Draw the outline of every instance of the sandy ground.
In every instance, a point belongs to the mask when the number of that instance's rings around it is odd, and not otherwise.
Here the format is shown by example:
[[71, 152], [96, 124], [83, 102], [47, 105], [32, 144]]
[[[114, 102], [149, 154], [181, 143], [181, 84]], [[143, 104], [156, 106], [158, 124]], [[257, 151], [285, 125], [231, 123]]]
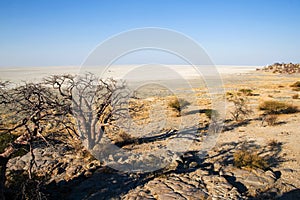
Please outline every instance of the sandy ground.
[[[283, 75], [258, 72], [255, 72], [229, 78], [224, 78], [224, 86], [226, 91], [236, 91], [243, 88], [252, 89], [255, 95], [250, 97], [250, 105], [252, 108], [253, 112], [249, 117], [249, 123], [238, 127], [232, 130], [221, 133], [218, 141], [218, 145], [230, 142], [253, 142], [262, 147], [267, 147], [270, 141], [276, 141], [281, 144], [278, 156], [281, 161], [273, 168], [282, 171], [295, 170], [297, 175], [292, 177], [287, 174], [283, 174], [283, 178], [287, 179], [299, 188], [300, 184], [300, 134], [299, 121], [300, 123], [300, 113], [288, 114], [283, 114], [279, 115], [277, 124], [273, 126], [268, 126], [265, 122], [263, 125], [261, 120], [257, 120], [262, 112], [258, 110], [258, 105], [265, 100], [275, 100], [288, 103], [297, 107], [300, 108], [300, 98], [293, 99], [292, 96], [300, 93], [291, 89], [290, 85], [300, 80], [300, 75]], [[231, 118], [229, 112], [232, 107], [231, 103], [227, 103], [227, 118]]]

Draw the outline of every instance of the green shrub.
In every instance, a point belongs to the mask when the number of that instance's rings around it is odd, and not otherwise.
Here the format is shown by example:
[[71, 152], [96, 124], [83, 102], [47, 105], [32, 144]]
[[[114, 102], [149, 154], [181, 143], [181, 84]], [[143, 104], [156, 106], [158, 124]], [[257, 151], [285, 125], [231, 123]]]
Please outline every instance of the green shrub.
[[265, 101], [259, 105], [259, 109], [264, 111], [268, 114], [280, 114], [282, 113], [287, 114], [294, 113], [298, 111], [297, 107], [286, 103], [272, 100], [267, 100], [269, 101]]
[[182, 115], [181, 114], [181, 111], [185, 108], [191, 104], [191, 103], [185, 100], [186, 99], [180, 99], [182, 98], [178, 99], [177, 98], [173, 100], [171, 100], [168, 104], [168, 106], [173, 109], [173, 110], [177, 112], [178, 116]]
[[246, 168], [257, 168], [265, 170], [266, 169], [270, 166], [269, 165], [266, 160], [257, 154], [257, 152], [255, 152], [248, 150], [246, 150], [242, 149], [244, 150], [239, 150], [235, 152], [233, 156], [234, 160], [234, 166], [238, 167], [239, 168], [245, 167]]

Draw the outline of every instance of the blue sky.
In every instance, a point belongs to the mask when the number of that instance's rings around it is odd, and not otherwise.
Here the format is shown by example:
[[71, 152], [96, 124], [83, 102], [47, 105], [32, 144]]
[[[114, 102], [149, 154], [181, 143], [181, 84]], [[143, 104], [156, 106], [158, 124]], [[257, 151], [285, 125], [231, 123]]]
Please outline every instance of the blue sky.
[[204, 48], [215, 64], [236, 65], [264, 65], [276, 62], [300, 62], [300, 1], [296, 0], [186, 0], [86, 0], [0, 0], [0, 66], [37, 66], [80, 65], [92, 50], [100, 43], [111, 36], [130, 29], [146, 27], [159, 27], [171, 29], [178, 31], [194, 39]]

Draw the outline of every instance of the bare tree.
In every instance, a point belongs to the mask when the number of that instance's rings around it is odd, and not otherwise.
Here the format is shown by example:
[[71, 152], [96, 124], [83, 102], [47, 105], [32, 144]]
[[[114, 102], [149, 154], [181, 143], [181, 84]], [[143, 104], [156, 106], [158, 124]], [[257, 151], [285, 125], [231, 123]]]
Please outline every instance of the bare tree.
[[90, 73], [78, 76], [66, 75], [54, 75], [46, 79], [45, 82], [47, 85], [51, 85], [54, 90], [58, 91], [65, 104], [70, 106], [68, 109], [69, 114], [74, 117], [74, 118], [77, 123], [80, 136], [82, 140], [87, 142], [87, 148], [91, 149], [98, 143], [99, 143], [105, 131], [106, 127], [114, 125], [114, 122], [122, 117], [128, 116], [128, 106], [127, 102], [130, 92], [127, 90], [124, 82], [117, 82], [116, 80], [110, 79], [103, 80]]
[[43, 135], [44, 129], [48, 122], [48, 117], [52, 115], [53, 110], [57, 107], [50, 107], [53, 106], [53, 96], [49, 89], [45, 88], [40, 84], [26, 84], [12, 88], [6, 87], [2, 83], [1, 92], [1, 115], [0, 134], [11, 134], [16, 135], [19, 137], [14, 141], [0, 154], [1, 172], [1, 195], [4, 199], [3, 193], [6, 176], [5, 178], [6, 167], [7, 163], [13, 154], [15, 152], [23, 145], [29, 145], [30, 152], [32, 157], [29, 164], [29, 178], [31, 179], [32, 168], [35, 162], [33, 151], [33, 142], [38, 138], [40, 138], [46, 142], [47, 142]]
[[18, 136], [16, 140], [11, 143], [0, 155], [1, 174], [0, 189], [0, 196], [4, 199], [4, 186], [6, 179], [5, 175], [7, 163], [14, 153], [21, 147], [25, 145], [29, 146], [31, 157], [28, 173], [31, 180], [32, 176], [32, 169], [35, 163], [35, 157], [33, 153], [33, 145], [36, 140], [41, 140], [48, 144], [44, 134], [56, 131], [65, 127], [62, 124], [67, 113], [65, 105], [61, 103], [57, 95], [51, 91], [51, 88], [46, 87], [41, 84], [26, 83], [22, 85], [13, 87], [12, 85], [5, 84], [1, 84], [0, 93], [1, 101], [1, 113], [0, 134], [9, 134]]
[[24, 145], [28, 145], [32, 159], [30, 160], [28, 174], [31, 179], [32, 168], [35, 164], [35, 158], [33, 153], [34, 141], [41, 140], [48, 144], [46, 135], [55, 132], [66, 132], [72, 137], [80, 137], [87, 142], [89, 148], [93, 148], [101, 139], [107, 126], [117, 126], [116, 121], [129, 116], [127, 100], [129, 96], [129, 90], [126, 89], [124, 82], [118, 82], [112, 79], [103, 80], [98, 78], [92, 74], [88, 73], [82, 76], [60, 75], [56, 75], [49, 77], [42, 83], [25, 83], [19, 86], [10, 85], [6, 82], [0, 82], [0, 103], [1, 109], [0, 134], [9, 134], [16, 135], [17, 139], [10, 144], [0, 155], [1, 176], [0, 187], [0, 198], [4, 199], [4, 187], [6, 179], [5, 175], [8, 161], [17, 150]]

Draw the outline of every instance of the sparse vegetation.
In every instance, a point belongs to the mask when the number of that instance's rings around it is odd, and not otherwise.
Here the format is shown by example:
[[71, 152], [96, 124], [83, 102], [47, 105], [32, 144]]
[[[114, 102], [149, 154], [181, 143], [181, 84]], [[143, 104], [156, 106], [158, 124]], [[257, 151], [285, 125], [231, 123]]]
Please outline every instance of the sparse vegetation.
[[295, 106], [288, 104], [284, 102], [282, 102], [271, 100], [267, 100], [269, 101], [265, 101], [259, 105], [259, 109], [265, 111], [266, 114], [287, 114], [294, 113], [298, 111], [298, 108]]
[[210, 119], [215, 118], [219, 116], [219, 114], [216, 110], [210, 109], [206, 109], [205, 111], [205, 115]]
[[183, 109], [184, 109], [191, 104], [191, 103], [184, 99], [179, 98], [179, 99], [177, 98], [172, 100], [168, 103], [168, 105], [169, 107], [173, 109], [173, 110], [177, 112], [177, 116], [181, 116], [181, 113]]
[[233, 111], [230, 112], [233, 118], [233, 120], [237, 121], [241, 121], [242, 120], [246, 117], [250, 115], [252, 112], [251, 108], [247, 105], [249, 104], [249, 100], [244, 94], [236, 93], [238, 94], [229, 93], [229, 94], [227, 97], [228, 101], [233, 103], [234, 106]]
[[234, 160], [234, 166], [238, 167], [239, 168], [257, 168], [262, 169], [264, 170], [268, 168], [269, 166], [266, 160], [262, 157], [257, 154], [258, 153], [250, 150], [247, 150], [243, 149], [235, 152], [233, 156]]
[[269, 126], [274, 126], [276, 123], [278, 119], [278, 116], [274, 114], [269, 114], [271, 115], [267, 115], [265, 118], [265, 120]]
[[246, 96], [252, 96], [253, 94], [253, 90], [249, 89], [240, 89], [239, 92], [240, 93]]

